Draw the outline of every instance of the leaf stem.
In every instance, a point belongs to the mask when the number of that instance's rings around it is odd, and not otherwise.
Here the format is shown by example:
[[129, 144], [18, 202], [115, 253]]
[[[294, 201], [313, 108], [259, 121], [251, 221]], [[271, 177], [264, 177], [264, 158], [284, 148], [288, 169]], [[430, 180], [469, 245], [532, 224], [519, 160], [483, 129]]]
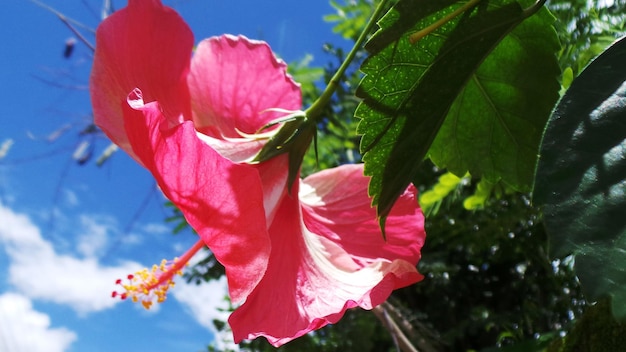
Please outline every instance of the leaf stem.
[[409, 36], [409, 43], [414, 44], [421, 39], [434, 31], [464, 12], [472, 8], [482, 0], [470, 0], [464, 5], [458, 8], [454, 11], [438, 20], [430, 25], [414, 33]]
[[366, 40], [368, 35], [387, 6], [388, 0], [381, 0], [365, 27], [356, 41], [353, 47], [327, 85], [324, 91], [320, 96], [305, 112], [308, 119], [315, 120], [320, 116], [323, 110], [328, 103], [338, 87], [344, 74], [359, 50]]
[[546, 1], [547, 0], [537, 0], [533, 5], [523, 11], [523, 18], [527, 18], [531, 16], [541, 9], [542, 8]]

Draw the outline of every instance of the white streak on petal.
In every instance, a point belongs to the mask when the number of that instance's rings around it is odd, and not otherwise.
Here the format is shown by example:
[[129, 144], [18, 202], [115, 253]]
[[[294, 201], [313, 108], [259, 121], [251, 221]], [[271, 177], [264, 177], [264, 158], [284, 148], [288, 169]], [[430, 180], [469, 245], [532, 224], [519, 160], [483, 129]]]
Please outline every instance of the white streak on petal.
[[356, 291], [361, 294], [365, 291], [378, 284], [387, 272], [388, 260], [382, 259], [375, 261], [367, 266], [361, 268], [351, 257], [346, 251], [330, 240], [312, 233], [302, 224], [302, 231], [307, 249], [317, 269], [313, 269], [311, 272], [318, 271], [325, 277], [341, 283], [341, 287], [334, 287], [334, 289], [349, 289], [353, 288], [354, 292], [348, 293], [351, 297]]
[[245, 163], [252, 159], [260, 150], [264, 146], [266, 142], [265, 140], [250, 139], [242, 138], [230, 138], [226, 140], [212, 137], [199, 132], [196, 132], [197, 137], [225, 158], [230, 160], [235, 163]]
[[306, 182], [301, 182], [300, 185], [299, 197], [302, 203], [311, 206], [318, 206], [326, 204], [322, 201], [322, 197], [318, 195], [317, 190]]

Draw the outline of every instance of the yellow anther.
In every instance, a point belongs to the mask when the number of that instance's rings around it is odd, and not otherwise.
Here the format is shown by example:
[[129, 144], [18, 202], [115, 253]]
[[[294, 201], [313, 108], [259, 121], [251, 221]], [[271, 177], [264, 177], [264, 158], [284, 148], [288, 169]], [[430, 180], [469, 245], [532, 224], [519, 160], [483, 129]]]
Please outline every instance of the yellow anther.
[[181, 259], [177, 258], [170, 261], [164, 260], [158, 265], [153, 265], [150, 271], [145, 268], [132, 275], [127, 276], [127, 283], [123, 284], [121, 279], [116, 280], [116, 284], [121, 286], [125, 291], [120, 293], [116, 291], [112, 292], [112, 297], [118, 297], [123, 300], [130, 297], [133, 302], [140, 302], [145, 309], [150, 309], [154, 302], [161, 303], [165, 301], [168, 289], [175, 286], [173, 279], [175, 275], [183, 276], [182, 267], [186, 266], [188, 262], [204, 245], [203, 241], [198, 241]]
[[[179, 266], [182, 265], [177, 260], [173, 261], [164, 260], [158, 265], [153, 265], [150, 271], [144, 268], [133, 275], [128, 275], [128, 284], [121, 284], [121, 280], [117, 281], [124, 289], [126, 293], [119, 296], [123, 299], [130, 297], [133, 302], [140, 302], [145, 309], [150, 309], [154, 302], [163, 303], [166, 298], [168, 289], [174, 286], [173, 276], [178, 275], [182, 275], [182, 271]], [[116, 292], [113, 297], [117, 296]]]

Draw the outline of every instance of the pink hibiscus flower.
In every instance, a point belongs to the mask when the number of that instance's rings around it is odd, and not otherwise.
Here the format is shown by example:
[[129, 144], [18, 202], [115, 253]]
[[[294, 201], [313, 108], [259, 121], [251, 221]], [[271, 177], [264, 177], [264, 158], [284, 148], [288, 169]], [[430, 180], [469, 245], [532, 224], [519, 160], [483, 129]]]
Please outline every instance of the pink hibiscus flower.
[[275, 347], [339, 319], [347, 309], [358, 306], [369, 309], [383, 302], [394, 289], [422, 280], [416, 268], [424, 238], [423, 216], [418, 206], [414, 187], [410, 187], [395, 205], [387, 221], [387, 241], [383, 240], [367, 191], [368, 182], [361, 165], [348, 165], [320, 172], [294, 184], [290, 196], [287, 191], [288, 155], [282, 155], [257, 164], [250, 162], [267, 142], [267, 136], [254, 136], [255, 132], [288, 112], [301, 109], [300, 88], [286, 73], [286, 64], [275, 58], [267, 44], [242, 37], [224, 36], [201, 41], [192, 56], [194, 38], [188, 26], [173, 10], [162, 5], [160, 0], [129, 0], [129, 5], [107, 18], [97, 29], [97, 45], [91, 79], [91, 95], [95, 121], [113, 141], [153, 174], [163, 192], [182, 212], [202, 240], [180, 259], [139, 274], [142, 285], [124, 285], [134, 299], [152, 289], [161, 302], [172, 276], [205, 244], [225, 267], [231, 301], [241, 304], [229, 319], [236, 341], [264, 335]]

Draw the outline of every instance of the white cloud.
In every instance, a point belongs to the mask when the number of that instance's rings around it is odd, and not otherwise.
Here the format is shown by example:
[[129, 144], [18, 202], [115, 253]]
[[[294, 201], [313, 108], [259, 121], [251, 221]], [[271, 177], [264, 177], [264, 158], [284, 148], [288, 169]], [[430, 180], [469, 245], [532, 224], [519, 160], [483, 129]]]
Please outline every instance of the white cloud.
[[[120, 301], [111, 298], [110, 292], [116, 289], [114, 281], [142, 268], [138, 263], [128, 261], [115, 266], [105, 266], [100, 263], [97, 256], [106, 246], [109, 237], [115, 230], [115, 224], [109, 222], [104, 218], [82, 216], [78, 218], [83, 236], [79, 236], [75, 248], [82, 256], [59, 253], [50, 242], [44, 239], [39, 228], [24, 214], [17, 213], [0, 203], [0, 253], [4, 250], [8, 256], [8, 281], [21, 295], [14, 295], [29, 303], [25, 306], [30, 309], [30, 298], [68, 306], [80, 314], [101, 311], [112, 307]], [[216, 346], [220, 351], [227, 346], [233, 350], [239, 349], [232, 341], [232, 334], [228, 331], [217, 332], [213, 323], [214, 318], [225, 322], [228, 317], [227, 286], [226, 277], [200, 285], [188, 284], [179, 279], [175, 288], [169, 291], [169, 295], [180, 303], [188, 314], [194, 318], [198, 323], [214, 333]], [[63, 335], [72, 337], [67, 343], [66, 347], [75, 339], [75, 335]], [[157, 304], [149, 313], [153, 314], [159, 309]], [[44, 321], [42, 325], [49, 326], [49, 319]], [[24, 350], [40, 351], [30, 347]], [[4, 323], [0, 315], [0, 325]], [[34, 312], [41, 316], [48, 317], [40, 313]], [[0, 335], [4, 332], [0, 326]], [[0, 351], [5, 347], [0, 344]]]
[[219, 280], [215, 280], [197, 285], [194, 283], [187, 283], [182, 280], [178, 280], [175, 287], [168, 292], [185, 307], [186, 312], [192, 316], [198, 323], [211, 331], [215, 337], [214, 343], [219, 350], [225, 350], [226, 347], [231, 350], [238, 350], [238, 346], [233, 343], [231, 331], [218, 332], [213, 323], [213, 319], [217, 319], [226, 322], [230, 313], [227, 311], [228, 303], [224, 298], [228, 295], [226, 277], [222, 276]]
[[49, 316], [33, 309], [31, 301], [24, 296], [13, 293], [0, 294], [0, 350], [5, 351], [27, 351], [50, 352], [61, 352], [67, 350], [70, 346], [77, 338], [75, 333], [65, 328], [50, 328], [51, 323]]
[[144, 242], [144, 237], [141, 235], [133, 233], [128, 233], [118, 239], [119, 242], [125, 245], [136, 245], [140, 244]]
[[172, 229], [164, 224], [158, 223], [149, 223], [142, 226], [141, 225], [141, 230], [146, 233], [151, 235], [162, 234], [171, 234], [172, 230]]
[[68, 189], [64, 189], [64, 200], [67, 205], [71, 207], [75, 207], [79, 205], [81, 203], [80, 202], [77, 195], [74, 191]]
[[197, 285], [194, 283], [187, 283], [182, 280], [178, 280], [176, 287], [169, 291], [176, 299], [186, 307], [186, 309], [200, 325], [212, 330], [214, 329], [213, 320], [218, 319], [225, 321], [228, 317], [229, 313], [226, 311], [220, 311], [228, 308], [228, 303], [224, 298], [227, 294], [226, 278], [223, 276], [222, 278]]
[[79, 253], [86, 257], [95, 257], [103, 251], [107, 245], [109, 233], [114, 225], [106, 219], [98, 219], [94, 217], [84, 215], [80, 215], [80, 222], [82, 226], [81, 234], [78, 239], [76, 247]]
[[14, 143], [13, 139], [5, 139], [1, 145], [0, 143], [0, 159], [4, 158], [8, 153], [11, 147]]
[[112, 307], [120, 301], [111, 298], [110, 293], [115, 288], [114, 281], [140, 269], [140, 265], [133, 262], [123, 262], [116, 266], [102, 266], [92, 254], [100, 248], [100, 244], [82, 245], [81, 251], [87, 255], [83, 258], [57, 253], [51, 243], [43, 239], [39, 230], [26, 215], [15, 213], [10, 209], [0, 204], [0, 247], [3, 245], [9, 259], [8, 280], [17, 290], [32, 299], [39, 299], [69, 306], [81, 314], [104, 310]]

